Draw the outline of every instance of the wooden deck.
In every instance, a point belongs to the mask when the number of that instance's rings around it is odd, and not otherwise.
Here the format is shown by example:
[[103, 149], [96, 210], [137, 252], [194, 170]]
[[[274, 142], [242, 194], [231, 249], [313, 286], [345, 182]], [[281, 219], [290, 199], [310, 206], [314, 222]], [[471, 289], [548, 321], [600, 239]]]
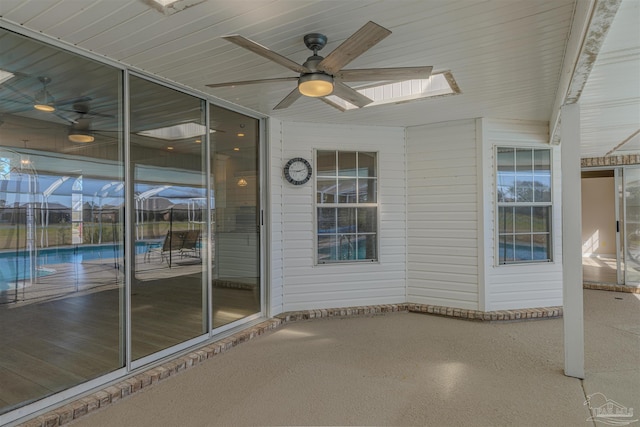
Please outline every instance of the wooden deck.
[[[124, 269], [111, 259], [76, 264], [50, 265], [55, 273], [39, 279], [38, 283], [18, 290], [21, 301], [0, 304], [0, 340], [2, 347], [0, 355], [0, 413], [13, 409], [16, 405], [46, 396], [123, 367], [124, 330], [121, 315], [124, 305]], [[136, 258], [136, 272], [131, 291], [132, 356], [134, 360], [206, 333], [207, 328], [203, 310], [204, 290], [201, 265], [188, 259], [176, 259], [170, 269], [166, 263], [153, 259], [146, 263], [141, 255]], [[244, 286], [233, 287], [224, 284], [233, 283], [232, 279], [214, 281], [222, 286], [210, 286], [213, 302], [213, 326], [217, 327], [260, 311], [260, 306], [257, 288]]]

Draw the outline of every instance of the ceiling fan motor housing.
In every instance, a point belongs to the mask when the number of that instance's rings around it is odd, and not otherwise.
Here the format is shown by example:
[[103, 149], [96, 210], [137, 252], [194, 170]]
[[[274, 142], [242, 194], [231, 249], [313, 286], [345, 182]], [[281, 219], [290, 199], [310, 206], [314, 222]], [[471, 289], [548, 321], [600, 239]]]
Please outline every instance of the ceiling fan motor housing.
[[307, 47], [314, 52], [314, 55], [316, 55], [318, 51], [325, 47], [328, 38], [324, 35], [319, 33], [311, 33], [304, 36], [304, 42]]

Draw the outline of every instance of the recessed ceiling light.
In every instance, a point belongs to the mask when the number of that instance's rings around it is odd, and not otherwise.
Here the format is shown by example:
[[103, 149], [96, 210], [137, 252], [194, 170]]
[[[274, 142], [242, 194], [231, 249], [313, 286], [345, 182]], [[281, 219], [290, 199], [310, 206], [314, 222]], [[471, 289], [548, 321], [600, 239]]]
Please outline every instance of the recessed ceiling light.
[[172, 150], [175, 148], [173, 146], [169, 146], [168, 145], [167, 150]]
[[240, 148], [238, 147], [234, 147], [233, 150], [236, 151], [240, 151]]
[[201, 139], [197, 139], [196, 138], [195, 143], [201, 143], [202, 142]]
[[241, 133], [237, 133], [237, 136], [240, 137], [244, 137], [245, 135], [246, 134], [239, 132]]

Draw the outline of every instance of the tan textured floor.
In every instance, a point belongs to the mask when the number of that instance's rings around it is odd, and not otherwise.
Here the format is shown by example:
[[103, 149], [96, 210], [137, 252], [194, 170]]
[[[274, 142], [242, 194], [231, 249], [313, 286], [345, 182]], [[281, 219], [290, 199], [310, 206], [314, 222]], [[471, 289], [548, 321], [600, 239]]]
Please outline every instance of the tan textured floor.
[[329, 425], [524, 426], [593, 426], [588, 408], [584, 404], [586, 394], [598, 393], [640, 413], [640, 295], [586, 290], [585, 294], [586, 378], [584, 382], [563, 376], [562, 319], [508, 323], [481, 323], [417, 314], [391, 314], [362, 318], [316, 320], [289, 324], [270, 334], [248, 342], [131, 397], [76, 421], [75, 426], [161, 426]]

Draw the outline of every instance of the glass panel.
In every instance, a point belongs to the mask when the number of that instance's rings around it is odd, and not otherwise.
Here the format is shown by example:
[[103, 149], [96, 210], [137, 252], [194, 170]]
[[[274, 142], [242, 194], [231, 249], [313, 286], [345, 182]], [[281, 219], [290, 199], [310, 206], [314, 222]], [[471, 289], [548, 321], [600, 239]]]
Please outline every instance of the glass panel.
[[357, 260], [357, 236], [354, 234], [340, 234], [338, 237], [338, 260]]
[[526, 235], [515, 235], [515, 252], [514, 261], [527, 261], [532, 260], [532, 244], [531, 240], [532, 236], [528, 234]]
[[[131, 158], [134, 181], [133, 186], [135, 210], [135, 245], [144, 248], [144, 254], [132, 260], [133, 279], [131, 297], [131, 352], [134, 360], [208, 332], [207, 318], [205, 314], [204, 267], [202, 256], [206, 251], [206, 228], [202, 216], [202, 206], [206, 206], [206, 199], [203, 150], [206, 145], [201, 143], [204, 133], [203, 102], [199, 99], [133, 76], [130, 80], [131, 108]], [[159, 130], [152, 137], [141, 132]], [[170, 127], [185, 124], [192, 129]], [[199, 129], [199, 134], [185, 133], [193, 129]], [[197, 215], [193, 216], [194, 207]]]
[[515, 217], [515, 233], [531, 233], [531, 207], [514, 207]]
[[334, 261], [338, 259], [336, 241], [337, 243], [337, 237], [334, 235], [329, 235], [325, 236], [318, 236], [318, 262]]
[[540, 149], [538, 150], [534, 150], [534, 167], [536, 172], [547, 171], [551, 171], [550, 158], [550, 149]]
[[318, 178], [316, 187], [317, 195], [317, 203], [321, 204], [328, 203], [336, 203], [337, 182], [335, 178], [333, 179], [322, 179]]
[[356, 233], [356, 208], [337, 208], [338, 224], [338, 233]]
[[360, 152], [358, 154], [358, 177], [377, 177], [376, 166], [376, 153]]
[[551, 202], [551, 175], [550, 154], [550, 150], [546, 149], [539, 150], [534, 150], [534, 202]]
[[[0, 29], [0, 69], [11, 71], [15, 75], [0, 84], [0, 341], [0, 414], [124, 367], [124, 287], [123, 228], [124, 184], [122, 117], [122, 72], [118, 70], [28, 39]], [[53, 112], [34, 110], [36, 94], [47, 93]], [[86, 142], [72, 142], [73, 135], [83, 135]]]
[[377, 203], [377, 196], [376, 192], [377, 188], [377, 179], [369, 179], [360, 178], [358, 181], [358, 203]]
[[534, 202], [551, 202], [551, 178], [550, 173], [536, 173], [534, 177]]
[[502, 265], [507, 262], [512, 262], [514, 259], [514, 235], [511, 234], [499, 235], [499, 261]]
[[550, 226], [551, 224], [550, 219], [551, 207], [532, 207], [533, 217], [532, 221], [533, 225], [533, 232], [550, 232]]
[[549, 235], [545, 234], [534, 234], [533, 237], [533, 260], [550, 260], [550, 256], [551, 252]]
[[356, 163], [356, 152], [338, 152], [338, 176], [357, 176]]
[[638, 285], [640, 282], [640, 168], [624, 168], [624, 179], [625, 216], [624, 220], [625, 224], [624, 230], [625, 234], [625, 284], [630, 285]]
[[[213, 278], [211, 285], [213, 308], [213, 328], [221, 326], [261, 311], [260, 266], [260, 256], [259, 149], [259, 120], [216, 106], [211, 106], [211, 128], [222, 131], [211, 134], [211, 164], [213, 187], [213, 204], [214, 216], [212, 224], [213, 231], [212, 240], [214, 254], [211, 264]], [[237, 129], [243, 129], [243, 137], [237, 137]]]
[[499, 233], [503, 234], [506, 233], [513, 233], [514, 230], [513, 227], [514, 207], [499, 207], [498, 218], [498, 223]]
[[376, 235], [359, 235], [357, 239], [357, 258], [362, 260], [366, 259], [370, 259], [372, 260], [377, 259], [377, 252]]
[[339, 178], [338, 181], [338, 196], [338, 203], [357, 203], [357, 196], [356, 186], [357, 180], [349, 178], [345, 179]]
[[514, 148], [505, 148], [499, 147], [497, 150], [497, 170], [497, 196], [498, 202], [511, 202], [515, 201], [515, 175], [514, 152]]
[[515, 172], [514, 153], [515, 153], [514, 148], [502, 147], [497, 148], [497, 152], [498, 172]]
[[357, 208], [357, 213], [358, 217], [357, 221], [357, 227], [358, 233], [370, 233], [375, 232], [377, 228], [376, 214], [377, 208], [361, 208]]
[[316, 168], [316, 172], [317, 176], [336, 176], [337, 169], [336, 160], [336, 151], [318, 151], [317, 154]]
[[325, 234], [329, 233], [333, 234], [337, 233], [336, 219], [337, 209], [335, 208], [318, 208], [318, 234]]
[[533, 171], [533, 160], [532, 149], [516, 149], [516, 172], [519, 174], [523, 173], [528, 174]]

